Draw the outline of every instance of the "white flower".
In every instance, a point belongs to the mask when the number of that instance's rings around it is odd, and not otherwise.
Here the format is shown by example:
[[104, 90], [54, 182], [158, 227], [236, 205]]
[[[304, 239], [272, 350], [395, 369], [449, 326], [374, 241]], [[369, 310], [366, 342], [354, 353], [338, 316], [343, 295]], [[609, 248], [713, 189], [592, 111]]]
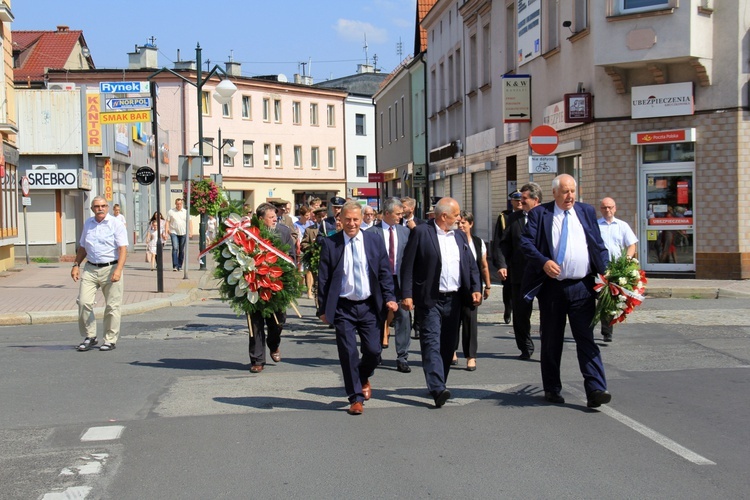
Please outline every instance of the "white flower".
[[256, 290], [255, 292], [248, 291], [247, 294], [248, 301], [252, 304], [258, 303], [257, 302], [259, 298], [259, 294]]
[[228, 277], [227, 275], [226, 282], [230, 285], [236, 285], [240, 280], [244, 280], [244, 275], [243, 271], [240, 267], [236, 267]]
[[619, 294], [621, 295], [618, 295], [618, 299], [620, 302], [624, 302], [627, 301], [627, 297], [623, 294]]
[[230, 271], [234, 270], [237, 266], [238, 265], [236, 261], [232, 259], [228, 259], [224, 262], [223, 266], [225, 270]]
[[626, 304], [622, 302], [618, 302], [616, 306], [618, 309], [623, 310], [626, 308]]
[[640, 275], [641, 274], [637, 271], [639, 270], [634, 270], [629, 274], [634, 278], [638, 278]]
[[619, 285], [623, 286], [627, 284], [627, 279], [624, 277], [620, 277], [618, 280]]
[[636, 285], [636, 288], [641, 289], [643, 287], [643, 283], [639, 280]]
[[639, 262], [634, 256], [632, 259], [631, 257], [631, 262], [635, 264], [639, 264]]

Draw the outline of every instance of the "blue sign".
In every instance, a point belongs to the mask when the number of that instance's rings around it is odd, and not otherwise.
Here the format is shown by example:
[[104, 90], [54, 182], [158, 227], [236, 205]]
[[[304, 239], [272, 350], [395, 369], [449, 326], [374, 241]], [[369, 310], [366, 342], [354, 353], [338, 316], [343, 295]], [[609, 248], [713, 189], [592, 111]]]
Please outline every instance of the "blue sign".
[[118, 82], [100, 82], [99, 87], [100, 93], [150, 93], [150, 82], [142, 82], [132, 81], [130, 82], [124, 81]]
[[140, 97], [138, 98], [113, 98], [105, 100], [105, 106], [107, 110], [121, 110], [144, 109], [150, 109], [152, 105], [152, 101], [150, 97]]

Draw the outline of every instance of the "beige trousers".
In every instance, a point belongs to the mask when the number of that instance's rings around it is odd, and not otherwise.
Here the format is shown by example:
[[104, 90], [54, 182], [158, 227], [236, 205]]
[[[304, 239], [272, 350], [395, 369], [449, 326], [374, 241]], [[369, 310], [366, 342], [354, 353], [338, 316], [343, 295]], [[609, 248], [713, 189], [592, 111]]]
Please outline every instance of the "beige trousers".
[[111, 277], [117, 266], [99, 267], [86, 263], [82, 271], [78, 301], [79, 307], [79, 331], [83, 337], [96, 337], [96, 319], [94, 313], [94, 304], [97, 290], [101, 288], [106, 304], [104, 315], [104, 342], [115, 344], [119, 339], [121, 316], [121, 306], [123, 291], [123, 275], [118, 282], [112, 283]]

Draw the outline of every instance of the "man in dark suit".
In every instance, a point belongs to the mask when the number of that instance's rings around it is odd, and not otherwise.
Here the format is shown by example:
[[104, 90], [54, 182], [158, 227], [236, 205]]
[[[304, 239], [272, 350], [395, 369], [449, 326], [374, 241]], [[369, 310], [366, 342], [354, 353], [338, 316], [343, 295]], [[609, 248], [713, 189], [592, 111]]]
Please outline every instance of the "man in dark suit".
[[520, 191], [521, 199], [521, 209], [511, 214], [508, 219], [506, 231], [502, 235], [499, 245], [502, 259], [497, 259], [502, 263], [498, 272], [506, 271], [506, 275], [509, 282], [506, 286], [510, 286], [512, 291], [513, 328], [517, 346], [521, 352], [518, 359], [529, 360], [534, 351], [534, 345], [530, 333], [530, 320], [533, 308], [533, 302], [525, 301], [521, 292], [522, 281], [527, 261], [526, 257], [521, 247], [522, 236], [526, 228], [527, 214], [542, 201], [542, 188], [536, 183], [531, 182], [522, 186]]
[[599, 349], [595, 342], [592, 324], [596, 306], [596, 294], [593, 289], [595, 273], [604, 273], [609, 261], [609, 256], [598, 229], [596, 212], [591, 205], [576, 202], [576, 182], [572, 176], [563, 173], [554, 179], [552, 185], [554, 202], [539, 205], [529, 213], [527, 227], [520, 243], [528, 261], [521, 291], [527, 301], [538, 295], [542, 328], [541, 343], [541, 367], [545, 400], [559, 405], [565, 402], [561, 394], [560, 363], [562, 355], [566, 316], [576, 345], [579, 366], [584, 379], [588, 407], [594, 408], [611, 401], [611, 396], [607, 389], [605, 373]]
[[[382, 238], [388, 259], [389, 266], [392, 272], [396, 297], [398, 301], [402, 299], [399, 275], [398, 274], [401, 268], [404, 252], [410, 233], [408, 228], [399, 224], [403, 211], [403, 206], [400, 200], [396, 198], [387, 198], [383, 204], [383, 219], [367, 231], [377, 234]], [[410, 346], [410, 320], [408, 311], [400, 308], [393, 313], [393, 321], [396, 351], [397, 355], [397, 371], [408, 374], [411, 370], [408, 364], [408, 350]], [[387, 347], [388, 323], [386, 322], [385, 327], [383, 347]]]
[[[279, 346], [281, 333], [286, 320], [286, 311], [276, 311], [275, 315], [265, 318], [259, 313], [251, 314], [250, 321], [253, 334], [249, 338], [249, 353], [251, 361], [250, 372], [255, 373], [262, 372], [266, 363], [264, 346], [268, 346], [272, 360], [277, 363], [281, 361]], [[283, 245], [290, 247], [284, 251], [296, 262], [296, 243], [289, 228], [282, 224], [277, 224], [277, 208], [271, 203], [262, 203], [256, 210], [256, 215], [260, 220], [264, 224], [278, 235]], [[263, 326], [267, 327], [268, 333], [267, 337]]]
[[417, 225], [427, 222], [416, 217], [414, 213], [416, 208], [416, 199], [409, 197], [404, 197], [400, 199], [403, 206], [403, 213], [402, 217], [401, 224], [409, 229], [413, 229]]
[[[322, 321], [335, 327], [337, 345], [346, 391], [351, 405], [348, 412], [354, 416], [363, 413], [363, 402], [371, 398], [371, 387], [369, 378], [377, 366], [381, 351], [380, 334], [387, 310], [395, 311], [398, 307], [393, 288], [392, 272], [388, 264], [388, 257], [382, 242], [376, 234], [360, 230], [362, 207], [356, 202], [348, 202], [343, 205], [340, 216], [343, 226], [342, 231], [320, 241], [322, 245], [320, 259], [318, 279], [318, 315]], [[356, 339], [358, 333], [363, 356], [360, 360]]]
[[522, 210], [522, 196], [521, 191], [517, 190], [507, 195], [511, 209], [503, 210], [499, 215], [496, 222], [493, 234], [491, 254], [493, 265], [498, 269], [498, 273], [503, 283], [502, 295], [504, 307], [504, 312], [503, 317], [505, 324], [510, 324], [512, 314], [512, 294], [510, 276], [511, 271], [506, 264], [504, 256], [500, 248], [500, 242], [509, 227], [508, 220], [512, 213]]
[[402, 307], [411, 311], [416, 305], [416, 314], [420, 324], [420, 342], [423, 364], [427, 385], [437, 408], [442, 407], [452, 394], [445, 387], [459, 333], [461, 306], [466, 305], [479, 306], [482, 297], [477, 263], [470, 249], [466, 235], [461, 231], [456, 230], [456, 222], [460, 215], [459, 203], [451, 198], [443, 198], [435, 205], [435, 218], [412, 229], [404, 254], [401, 271], [401, 282], [403, 298]]

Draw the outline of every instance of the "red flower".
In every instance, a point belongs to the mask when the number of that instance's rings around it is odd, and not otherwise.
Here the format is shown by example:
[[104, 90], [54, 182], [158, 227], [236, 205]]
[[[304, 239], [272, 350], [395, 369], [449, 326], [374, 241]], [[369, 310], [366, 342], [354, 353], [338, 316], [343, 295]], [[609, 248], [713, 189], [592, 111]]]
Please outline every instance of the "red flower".
[[271, 298], [272, 294], [271, 290], [267, 289], [264, 288], [259, 291], [260, 298], [264, 301], [268, 302]]

